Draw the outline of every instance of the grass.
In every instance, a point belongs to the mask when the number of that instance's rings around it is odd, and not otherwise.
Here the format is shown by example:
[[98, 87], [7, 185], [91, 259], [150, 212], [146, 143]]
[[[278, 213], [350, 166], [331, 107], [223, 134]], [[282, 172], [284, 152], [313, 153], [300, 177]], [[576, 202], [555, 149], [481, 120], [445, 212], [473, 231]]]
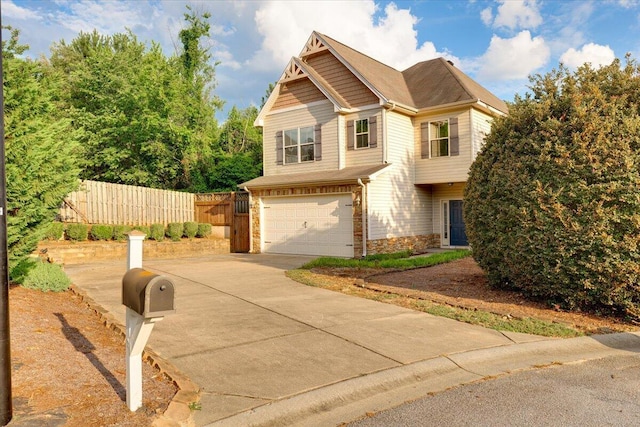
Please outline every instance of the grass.
[[287, 276], [305, 285], [323, 288], [351, 295], [392, 304], [438, 316], [452, 319], [500, 331], [507, 331], [551, 337], [559, 337], [566, 338], [584, 335], [583, 333], [558, 323], [536, 319], [508, 317], [485, 311], [474, 309], [474, 310], [446, 305], [387, 292], [380, 292], [350, 284], [344, 286], [344, 281], [340, 282], [328, 276], [316, 274], [308, 270], [318, 267], [349, 268], [379, 268], [406, 269], [422, 267], [444, 263], [469, 256], [471, 251], [460, 250], [440, 253], [424, 257], [408, 258], [392, 254], [385, 256], [376, 256], [376, 259], [366, 258], [359, 260], [323, 257], [310, 262], [298, 269], [288, 271]]
[[337, 268], [380, 268], [407, 269], [425, 267], [444, 263], [467, 257], [471, 255], [471, 251], [467, 250], [456, 250], [437, 253], [428, 256], [410, 257], [410, 251], [399, 252], [390, 254], [382, 254], [367, 256], [361, 259], [349, 259], [329, 257], [320, 257], [302, 266], [301, 269], [309, 269], [322, 267]]

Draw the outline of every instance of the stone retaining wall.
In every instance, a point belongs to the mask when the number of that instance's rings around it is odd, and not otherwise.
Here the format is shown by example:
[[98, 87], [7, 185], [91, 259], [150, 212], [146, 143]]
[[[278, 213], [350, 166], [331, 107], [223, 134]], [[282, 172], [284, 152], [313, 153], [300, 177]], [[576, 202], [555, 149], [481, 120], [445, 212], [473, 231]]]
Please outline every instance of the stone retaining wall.
[[415, 254], [427, 252], [427, 249], [440, 247], [440, 234], [431, 234], [429, 235], [410, 236], [394, 238], [371, 240], [367, 242], [367, 253], [373, 255], [371, 254], [392, 253], [402, 251], [409, 249]]
[[[97, 261], [120, 260], [126, 263], [127, 251], [127, 242], [96, 242], [44, 241], [39, 243], [38, 248], [35, 254], [59, 264], [79, 264]], [[182, 240], [178, 242], [166, 241], [160, 242], [145, 240], [143, 246], [143, 259], [162, 259], [219, 254], [227, 254], [231, 251], [229, 239], [209, 238], [205, 239]]]

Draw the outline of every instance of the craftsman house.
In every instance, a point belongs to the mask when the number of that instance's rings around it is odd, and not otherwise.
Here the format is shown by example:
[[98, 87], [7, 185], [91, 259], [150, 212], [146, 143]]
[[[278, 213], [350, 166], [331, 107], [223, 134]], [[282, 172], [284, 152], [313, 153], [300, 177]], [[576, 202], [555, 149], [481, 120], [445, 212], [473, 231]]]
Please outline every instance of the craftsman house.
[[360, 257], [367, 254], [392, 252], [409, 248], [418, 253], [432, 247], [465, 247], [467, 243], [462, 214], [462, 198], [469, 167], [480, 149], [493, 117], [507, 113], [506, 104], [456, 68], [452, 63], [440, 58], [419, 63], [401, 72], [377, 61], [325, 35], [313, 32], [298, 57], [292, 58], [256, 120], [256, 125], [263, 127], [263, 176], [241, 184], [251, 194], [251, 252], [261, 252]]

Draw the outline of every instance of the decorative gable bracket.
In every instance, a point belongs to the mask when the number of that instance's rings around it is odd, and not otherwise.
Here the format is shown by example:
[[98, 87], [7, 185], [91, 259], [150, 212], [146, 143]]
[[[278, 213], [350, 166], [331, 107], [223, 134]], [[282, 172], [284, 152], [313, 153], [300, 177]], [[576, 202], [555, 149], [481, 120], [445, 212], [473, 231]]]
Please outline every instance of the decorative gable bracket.
[[323, 51], [328, 49], [328, 48], [315, 32], [313, 32], [300, 55], [301, 58], [311, 55], [315, 53]]
[[293, 59], [292, 59], [285, 70], [283, 75], [280, 81], [282, 83], [291, 81], [306, 77], [306, 74], [300, 65]]

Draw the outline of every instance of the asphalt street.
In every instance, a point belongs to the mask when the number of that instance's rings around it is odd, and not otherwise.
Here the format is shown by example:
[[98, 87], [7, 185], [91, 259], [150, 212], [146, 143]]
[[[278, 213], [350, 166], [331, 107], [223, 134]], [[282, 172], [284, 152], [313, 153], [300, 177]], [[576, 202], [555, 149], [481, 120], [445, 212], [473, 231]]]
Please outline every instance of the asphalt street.
[[590, 361], [551, 366], [515, 373], [454, 388], [351, 423], [349, 427], [398, 426], [475, 426], [579, 426], [583, 427], [620, 426], [640, 426], [640, 354], [623, 356], [615, 356]]

